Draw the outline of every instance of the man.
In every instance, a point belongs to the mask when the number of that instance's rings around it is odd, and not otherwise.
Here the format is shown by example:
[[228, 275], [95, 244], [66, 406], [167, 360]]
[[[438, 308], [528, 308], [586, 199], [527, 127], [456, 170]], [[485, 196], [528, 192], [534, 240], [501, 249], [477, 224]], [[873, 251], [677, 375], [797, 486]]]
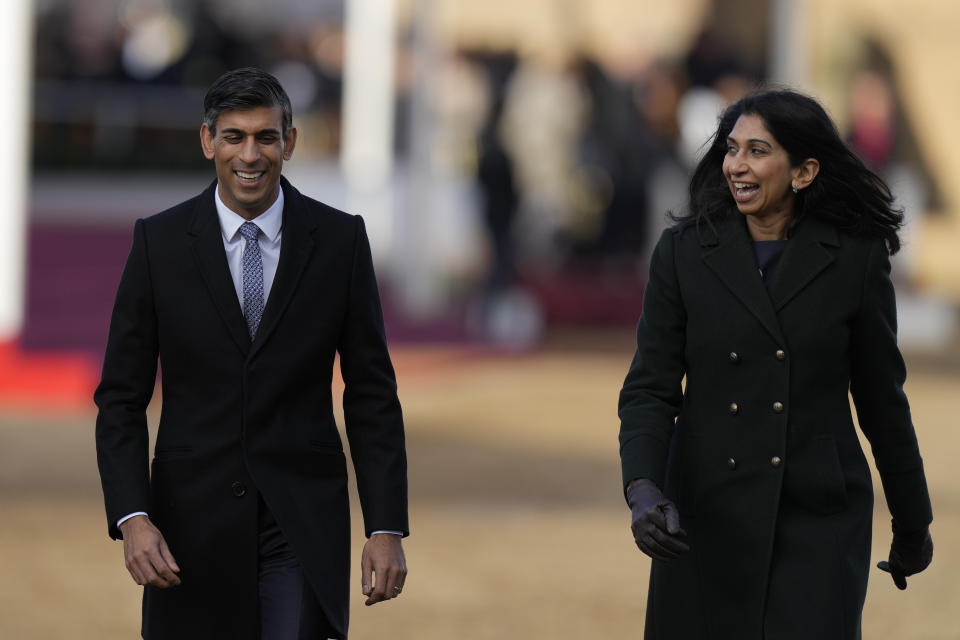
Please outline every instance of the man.
[[[218, 179], [200, 195], [159, 214], [136, 222], [132, 249], [118, 287], [101, 382], [94, 397], [98, 407], [96, 442], [110, 536], [123, 539], [126, 568], [144, 590], [142, 636], [149, 640], [228, 639], [295, 640], [346, 636], [348, 619], [349, 527], [346, 463], [332, 411], [332, 368], [337, 351], [345, 386], [343, 408], [368, 539], [362, 554], [362, 587], [368, 605], [399, 596], [407, 573], [400, 538], [408, 534], [406, 468], [402, 418], [363, 221], [303, 196], [280, 175], [284, 161], [291, 158], [297, 138], [287, 94], [272, 75], [249, 67], [224, 74], [208, 89], [200, 135], [203, 154], [214, 162]], [[155, 384], [158, 358], [161, 366], [163, 402], [152, 467], [148, 475], [148, 435], [145, 412]]]

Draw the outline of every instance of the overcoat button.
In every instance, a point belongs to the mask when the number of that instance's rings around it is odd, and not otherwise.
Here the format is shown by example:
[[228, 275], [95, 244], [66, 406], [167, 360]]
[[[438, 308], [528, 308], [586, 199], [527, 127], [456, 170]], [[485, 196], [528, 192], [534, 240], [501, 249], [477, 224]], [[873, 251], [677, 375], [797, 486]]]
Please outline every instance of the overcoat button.
[[734, 363], [738, 362], [739, 360], [739, 355], [735, 352], [730, 352], [729, 357], [730, 361]]
[[773, 411], [776, 413], [782, 413], [784, 409], [784, 406], [782, 402], [777, 401], [773, 403]]
[[786, 354], [784, 350], [780, 349], [778, 349], [775, 354], [776, 358], [781, 361], [785, 360], [786, 356]]
[[780, 467], [782, 463], [782, 459], [778, 456], [773, 456], [771, 459], [771, 466], [774, 468], [778, 468]]
[[732, 470], [736, 469], [737, 463], [735, 459], [730, 457], [727, 461], [727, 465], [730, 470]]
[[732, 415], [734, 415], [738, 414], [739, 410], [738, 404], [734, 402], [729, 405], [729, 410]]
[[244, 496], [246, 492], [245, 486], [241, 482], [237, 481], [232, 484], [232, 490], [234, 495], [239, 498]]

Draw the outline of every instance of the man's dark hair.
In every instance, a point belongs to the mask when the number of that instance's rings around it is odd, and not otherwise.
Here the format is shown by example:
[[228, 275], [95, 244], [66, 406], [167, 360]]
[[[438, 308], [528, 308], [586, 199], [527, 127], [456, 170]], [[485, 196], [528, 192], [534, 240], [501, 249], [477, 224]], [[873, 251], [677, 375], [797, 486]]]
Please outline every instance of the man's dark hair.
[[222, 112], [234, 110], [242, 111], [262, 107], [280, 107], [282, 111], [282, 134], [285, 138], [292, 126], [292, 108], [289, 98], [277, 79], [272, 75], [258, 68], [246, 67], [229, 71], [220, 76], [209, 88], [204, 99], [204, 114], [203, 121], [208, 127], [212, 135], [216, 135], [216, 127], [219, 116]]

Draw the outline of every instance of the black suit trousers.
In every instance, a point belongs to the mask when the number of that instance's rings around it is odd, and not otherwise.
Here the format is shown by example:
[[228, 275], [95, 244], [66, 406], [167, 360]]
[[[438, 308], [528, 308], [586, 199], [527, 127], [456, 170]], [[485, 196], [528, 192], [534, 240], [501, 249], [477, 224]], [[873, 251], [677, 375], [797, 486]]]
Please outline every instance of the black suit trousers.
[[258, 584], [260, 612], [261, 640], [324, 640], [337, 637], [322, 610], [312, 588], [306, 580], [299, 561], [290, 547], [275, 518], [261, 498], [258, 505], [259, 542], [258, 557]]

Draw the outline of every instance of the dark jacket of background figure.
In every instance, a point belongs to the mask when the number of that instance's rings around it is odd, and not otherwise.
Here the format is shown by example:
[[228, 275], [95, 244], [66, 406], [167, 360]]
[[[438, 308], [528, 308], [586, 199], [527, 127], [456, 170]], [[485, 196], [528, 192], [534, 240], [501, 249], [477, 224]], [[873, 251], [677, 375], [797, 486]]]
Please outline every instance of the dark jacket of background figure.
[[[228, 266], [214, 202], [215, 183], [196, 198], [136, 223], [132, 249], [121, 279], [112, 319], [101, 384], [98, 389], [97, 447], [110, 535], [119, 538], [116, 520], [133, 511], [147, 511], [164, 536], [181, 568], [182, 586], [164, 590], [148, 587], [144, 592], [143, 633], [149, 639], [222, 638], [259, 638], [257, 503], [260, 495], [275, 516], [331, 624], [343, 635], [347, 630], [350, 526], [345, 455], [334, 419], [331, 386], [335, 355], [338, 351], [345, 386], [343, 408], [367, 535], [376, 530], [408, 531], [406, 471], [402, 417], [386, 341], [369, 246], [361, 218], [343, 213], [302, 195], [283, 178], [285, 201], [280, 261], [255, 339], [251, 342]], [[148, 474], [148, 431], [144, 412], [154, 388], [158, 355], [162, 372], [162, 410], [150, 478]]]
[[[798, 222], [768, 287], [760, 279], [745, 221], [740, 215], [715, 225], [679, 225], [664, 232], [654, 252], [638, 332], [638, 348], [620, 396], [622, 470], [625, 484], [634, 478], [652, 478], [678, 506], [691, 550], [672, 562], [653, 561], [647, 610], [646, 639], [802, 638], [803, 630], [780, 635], [765, 627], [768, 613], [825, 604], [822, 609], [805, 611], [825, 640], [857, 637], [868, 577], [873, 497], [870, 471], [854, 428], [847, 391], [852, 394], [862, 432], [869, 439], [891, 513], [904, 530], [921, 529], [933, 519], [923, 469], [903, 385], [906, 370], [896, 343], [896, 311], [888, 256], [882, 240], [852, 237], [812, 218]], [[800, 563], [780, 562], [802, 544], [817, 551]], [[789, 589], [771, 583], [779, 566], [793, 566], [775, 580], [791, 582]]]

